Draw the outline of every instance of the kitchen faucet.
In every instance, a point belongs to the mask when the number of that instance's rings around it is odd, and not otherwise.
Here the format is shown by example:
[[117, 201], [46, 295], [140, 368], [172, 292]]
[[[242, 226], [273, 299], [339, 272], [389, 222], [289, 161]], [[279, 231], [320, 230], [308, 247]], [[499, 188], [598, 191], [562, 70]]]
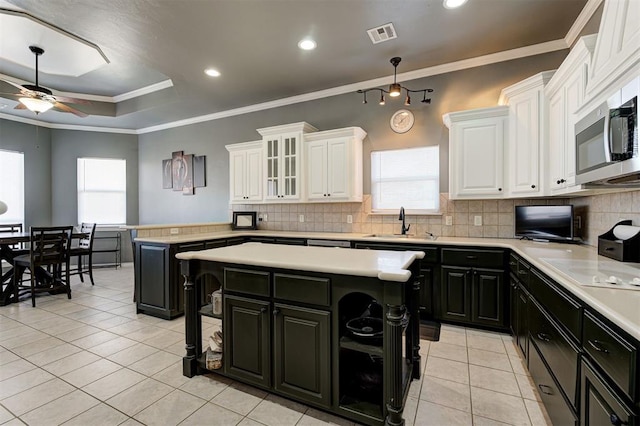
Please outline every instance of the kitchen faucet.
[[409, 223], [409, 225], [405, 227], [405, 212], [404, 207], [402, 207], [400, 208], [399, 219], [397, 219], [402, 221], [401, 235], [406, 235], [409, 230], [411, 225]]

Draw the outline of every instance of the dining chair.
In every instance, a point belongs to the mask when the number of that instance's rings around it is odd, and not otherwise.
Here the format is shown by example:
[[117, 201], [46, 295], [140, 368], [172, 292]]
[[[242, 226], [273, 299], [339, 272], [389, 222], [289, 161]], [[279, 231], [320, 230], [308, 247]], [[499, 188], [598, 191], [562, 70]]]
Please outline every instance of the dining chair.
[[[36, 293], [43, 292], [51, 293], [61, 289], [67, 293], [68, 299], [71, 299], [71, 290], [69, 276], [69, 266], [71, 237], [73, 226], [59, 226], [57, 227], [31, 227], [30, 234], [30, 249], [28, 254], [21, 255], [14, 258], [14, 297], [19, 300], [20, 291], [27, 289], [31, 292], [32, 306], [35, 307], [35, 299]], [[28, 268], [31, 273], [29, 281], [30, 285], [22, 285], [22, 275]], [[46, 267], [51, 267], [51, 273], [47, 272]]]
[[[14, 233], [23, 231], [22, 223], [16, 223], [12, 224], [0, 224], [0, 233]], [[18, 243], [9, 247], [14, 251], [14, 254], [16, 250], [24, 251], [24, 253], [28, 252], [22, 243]]]
[[[70, 275], [79, 275], [81, 280], [84, 284], [83, 273], [88, 273], [90, 278], [91, 284], [94, 285], [92, 256], [93, 252], [93, 244], [96, 225], [95, 223], [82, 223], [80, 229], [80, 233], [84, 235], [80, 238], [77, 246], [72, 246], [70, 250], [70, 257], [72, 258], [77, 257], [77, 267], [70, 269]], [[86, 255], [87, 259], [87, 264], [85, 264], [86, 268], [83, 267], [83, 259]]]

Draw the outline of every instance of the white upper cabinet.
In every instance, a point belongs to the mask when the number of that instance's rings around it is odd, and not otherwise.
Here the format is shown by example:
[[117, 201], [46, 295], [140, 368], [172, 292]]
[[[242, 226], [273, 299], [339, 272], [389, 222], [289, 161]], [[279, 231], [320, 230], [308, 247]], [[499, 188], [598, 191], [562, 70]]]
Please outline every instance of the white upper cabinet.
[[262, 201], [262, 187], [263, 183], [262, 166], [263, 162], [262, 151], [262, 141], [251, 142], [228, 145], [225, 148], [229, 151], [230, 169], [230, 199], [231, 203], [237, 203], [258, 202]]
[[542, 143], [547, 134], [547, 104], [543, 89], [556, 71], [547, 71], [535, 75], [502, 90], [499, 103], [509, 107], [509, 132], [505, 146], [507, 184], [505, 185], [508, 189], [506, 196], [511, 197], [539, 196], [543, 194], [544, 188], [541, 172], [544, 168], [544, 164], [542, 160]]
[[305, 122], [276, 126], [257, 130], [263, 138], [264, 174], [264, 201], [298, 201], [303, 197], [301, 193], [301, 181], [302, 177], [301, 164], [301, 139], [305, 133], [318, 131], [316, 128]]
[[362, 201], [362, 142], [367, 133], [357, 126], [341, 129], [326, 131], [305, 135], [304, 142], [306, 154], [306, 180], [307, 184], [306, 197], [308, 201], [316, 201], [327, 202], [338, 201], [342, 202], [349, 201]]
[[546, 170], [547, 190], [547, 195], [558, 195], [582, 191], [583, 187], [575, 184], [576, 172], [575, 145], [575, 133], [576, 113], [584, 103], [590, 62], [592, 53], [596, 42], [596, 35], [589, 35], [581, 38], [577, 43], [546, 86], [545, 94], [549, 102], [549, 133], [545, 143], [545, 153], [549, 166]]
[[505, 106], [448, 113], [443, 116], [444, 123], [449, 129], [449, 195], [451, 199], [468, 199], [503, 198], [505, 193], [503, 176], [504, 164], [504, 146], [508, 128], [508, 118], [509, 108]]
[[[599, 97], [610, 88], [620, 87], [640, 70], [640, 0], [605, 0], [604, 6], [597, 40], [587, 88], [588, 98]], [[604, 100], [609, 95], [604, 93]]]

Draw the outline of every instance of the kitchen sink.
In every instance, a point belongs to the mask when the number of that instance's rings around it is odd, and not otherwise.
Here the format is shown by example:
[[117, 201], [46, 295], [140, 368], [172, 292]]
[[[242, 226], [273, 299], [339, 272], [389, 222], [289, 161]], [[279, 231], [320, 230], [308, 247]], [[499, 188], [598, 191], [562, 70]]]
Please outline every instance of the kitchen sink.
[[414, 239], [437, 240], [437, 236], [430, 235], [426, 235], [422, 236], [423, 235], [407, 234], [372, 234], [371, 237], [378, 238], [397, 238], [410, 239]]

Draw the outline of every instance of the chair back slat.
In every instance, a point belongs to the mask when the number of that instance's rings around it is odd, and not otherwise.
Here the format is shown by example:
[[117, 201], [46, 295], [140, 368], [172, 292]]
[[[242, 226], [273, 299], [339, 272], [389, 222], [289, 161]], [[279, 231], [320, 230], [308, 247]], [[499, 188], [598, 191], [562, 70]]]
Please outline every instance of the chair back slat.
[[79, 240], [78, 246], [81, 248], [91, 250], [93, 245], [93, 240], [95, 232], [96, 227], [96, 223], [81, 223], [80, 233], [87, 235]]
[[62, 227], [31, 227], [31, 234], [30, 238], [31, 248], [30, 252], [32, 264], [35, 265], [60, 264], [68, 262], [71, 238], [73, 227], [68, 226]]
[[11, 232], [22, 232], [23, 228], [21, 223], [17, 223], [19, 224], [0, 224], [0, 233]]

